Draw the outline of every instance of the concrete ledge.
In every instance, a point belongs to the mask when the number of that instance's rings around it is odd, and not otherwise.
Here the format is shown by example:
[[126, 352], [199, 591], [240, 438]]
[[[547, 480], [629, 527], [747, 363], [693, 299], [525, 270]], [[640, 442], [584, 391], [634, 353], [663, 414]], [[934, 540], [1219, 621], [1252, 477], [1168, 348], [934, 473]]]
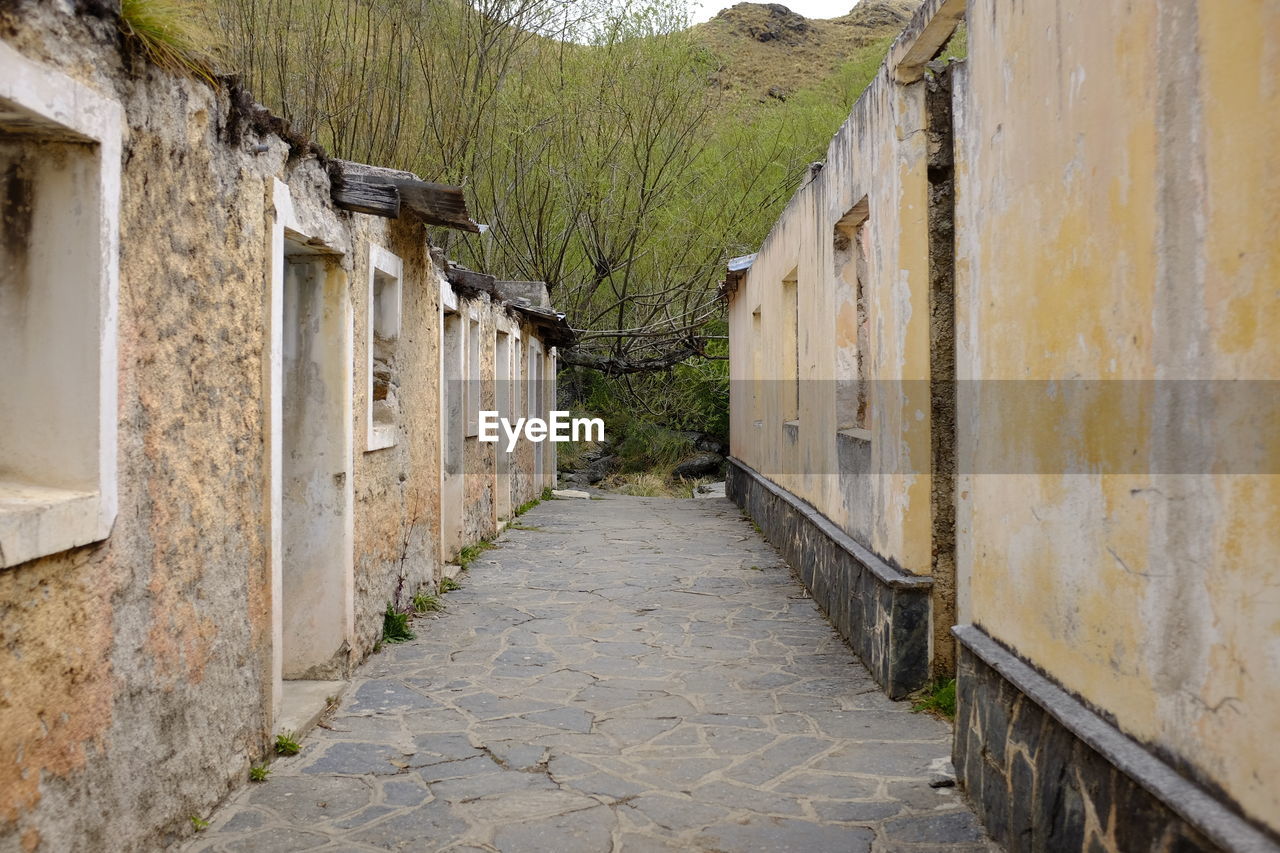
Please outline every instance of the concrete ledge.
[[900, 83], [910, 83], [921, 79], [926, 65], [948, 41], [965, 15], [968, 0], [926, 0], [890, 48], [886, 62], [896, 81]]
[[954, 761], [958, 777], [992, 837], [1010, 850], [1113, 851], [1186, 850], [1277, 851], [1280, 845], [1228, 806], [1185, 777], [1002, 646], [974, 625], [953, 628], [959, 646]]
[[730, 457], [726, 483], [727, 496], [752, 517], [795, 570], [838, 632], [846, 639], [890, 698], [900, 698], [923, 686], [929, 676], [930, 578], [913, 576], [894, 569], [848, 535], [809, 504], [769, 481], [738, 459]]
[[106, 538], [106, 532], [101, 529], [101, 503], [99, 493], [52, 488], [9, 481], [0, 481], [0, 568], [7, 568], [36, 558], [61, 552]]
[[275, 722], [274, 734], [287, 733], [299, 742], [315, 727], [331, 704], [330, 700], [339, 700], [348, 687], [348, 682], [341, 681], [287, 680], [283, 682], [283, 697], [280, 715]]

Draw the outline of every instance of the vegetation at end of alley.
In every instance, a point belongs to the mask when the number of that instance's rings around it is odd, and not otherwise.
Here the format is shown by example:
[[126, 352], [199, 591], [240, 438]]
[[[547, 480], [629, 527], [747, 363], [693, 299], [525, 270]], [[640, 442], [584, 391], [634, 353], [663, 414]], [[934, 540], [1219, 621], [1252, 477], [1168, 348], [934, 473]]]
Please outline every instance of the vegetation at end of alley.
[[[842, 22], [839, 59], [818, 67], [807, 62], [794, 77], [807, 83], [765, 97], [732, 68], [751, 76], [759, 44], [722, 21], [688, 27], [690, 7], [682, 0], [569, 3], [558, 0], [476, 0], [470, 3], [367, 3], [362, 0], [217, 0], [193, 9], [223, 45], [222, 65], [298, 133], [339, 157], [412, 171], [425, 179], [461, 185], [474, 218], [491, 226], [484, 236], [437, 230], [430, 238], [458, 261], [504, 278], [544, 281], [580, 338], [561, 352], [561, 366], [593, 378], [568, 381], [562, 399], [606, 418], [626, 413], [660, 426], [727, 435], [727, 326], [716, 290], [727, 259], [754, 251], [874, 74], [902, 20], [902, 12]], [[653, 480], [618, 484], [639, 493], [660, 489]], [[131, 0], [136, 3], [181, 4], [184, 0]], [[831, 28], [809, 27], [805, 39]], [[777, 61], [801, 63], [787, 53]]]

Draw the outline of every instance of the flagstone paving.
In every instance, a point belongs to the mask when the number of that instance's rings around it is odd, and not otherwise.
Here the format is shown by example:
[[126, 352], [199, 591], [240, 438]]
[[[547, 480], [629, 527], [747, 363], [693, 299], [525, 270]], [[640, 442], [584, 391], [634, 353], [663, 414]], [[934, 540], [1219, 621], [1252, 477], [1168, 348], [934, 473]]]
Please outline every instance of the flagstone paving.
[[950, 726], [886, 698], [828, 624], [776, 553], [728, 501], [622, 498], [548, 501], [530, 512], [462, 577], [464, 588], [447, 595], [447, 612], [414, 622], [418, 640], [385, 648], [362, 666], [333, 717], [309, 735], [299, 756], [275, 761], [269, 781], [248, 785], [223, 806], [188, 849], [203, 851], [369, 850], [608, 851], [861, 851], [994, 850], [955, 788], [930, 788], [928, 765], [949, 754]]

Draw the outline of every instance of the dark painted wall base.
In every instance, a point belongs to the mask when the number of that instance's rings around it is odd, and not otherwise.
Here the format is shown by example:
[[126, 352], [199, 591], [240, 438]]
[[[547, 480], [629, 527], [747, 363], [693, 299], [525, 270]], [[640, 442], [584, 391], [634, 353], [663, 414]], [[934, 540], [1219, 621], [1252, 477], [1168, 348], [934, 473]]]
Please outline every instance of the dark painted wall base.
[[729, 459], [726, 494], [749, 514], [793, 567], [836, 629], [851, 645], [889, 696], [898, 699], [925, 685], [929, 672], [930, 578], [909, 575], [892, 568], [846, 534], [813, 507], [769, 481], [738, 460]]
[[959, 642], [954, 757], [957, 776], [992, 838], [1011, 851], [1113, 851], [1117, 853], [1152, 851], [1275, 851], [1280, 849], [1268, 836], [1083, 705], [973, 625], [953, 629]]

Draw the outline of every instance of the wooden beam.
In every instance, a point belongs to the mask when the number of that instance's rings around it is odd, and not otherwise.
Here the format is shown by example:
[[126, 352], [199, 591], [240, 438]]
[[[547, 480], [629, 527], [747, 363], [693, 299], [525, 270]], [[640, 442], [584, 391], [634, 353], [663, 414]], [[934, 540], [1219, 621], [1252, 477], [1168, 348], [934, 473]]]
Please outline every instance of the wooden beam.
[[359, 194], [367, 193], [362, 186], [388, 187], [397, 191], [399, 208], [407, 208], [428, 224], [454, 228], [472, 233], [480, 233], [480, 226], [470, 218], [462, 189], [454, 186], [423, 181], [410, 172], [333, 159], [330, 166], [332, 180], [335, 186], [345, 189], [356, 187], [352, 192]]
[[480, 233], [481, 229], [470, 217], [461, 187], [426, 182], [414, 179], [396, 178], [390, 181], [399, 190], [402, 204], [415, 212], [427, 223], [454, 228], [472, 233]]
[[482, 292], [494, 295], [496, 276], [482, 273], [459, 267], [450, 266], [446, 271], [446, 278], [459, 294], [465, 298], [469, 298]]
[[346, 181], [332, 186], [331, 196], [335, 205], [342, 209], [394, 219], [399, 217], [401, 204], [399, 190], [394, 185], [368, 183], [361, 181]]

